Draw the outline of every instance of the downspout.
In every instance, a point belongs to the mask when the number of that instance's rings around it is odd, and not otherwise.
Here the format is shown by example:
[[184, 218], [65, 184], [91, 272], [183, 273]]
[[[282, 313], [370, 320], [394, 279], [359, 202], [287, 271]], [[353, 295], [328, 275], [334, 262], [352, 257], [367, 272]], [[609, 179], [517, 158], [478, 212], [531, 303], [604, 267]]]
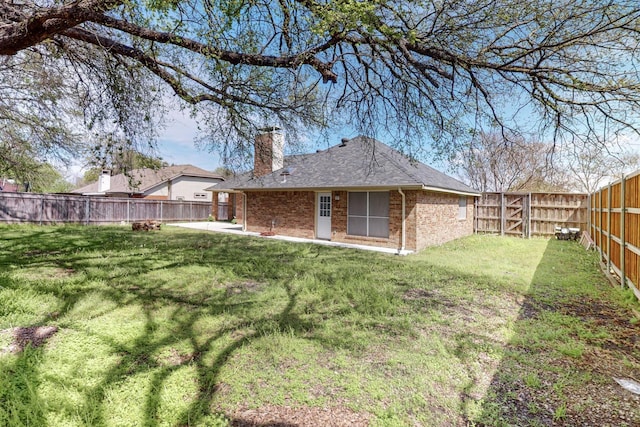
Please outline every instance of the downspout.
[[246, 208], [247, 204], [247, 200], [246, 195], [243, 191], [239, 193], [242, 195], [243, 207], [242, 205], [243, 214], [243, 218], [242, 231], [245, 232], [247, 231], [247, 210]]
[[406, 217], [405, 213], [406, 207], [406, 201], [405, 194], [399, 186], [398, 191], [402, 198], [402, 225], [401, 236], [402, 234], [401, 241], [401, 247], [399, 250], [399, 254], [401, 254], [405, 251], [406, 243]]

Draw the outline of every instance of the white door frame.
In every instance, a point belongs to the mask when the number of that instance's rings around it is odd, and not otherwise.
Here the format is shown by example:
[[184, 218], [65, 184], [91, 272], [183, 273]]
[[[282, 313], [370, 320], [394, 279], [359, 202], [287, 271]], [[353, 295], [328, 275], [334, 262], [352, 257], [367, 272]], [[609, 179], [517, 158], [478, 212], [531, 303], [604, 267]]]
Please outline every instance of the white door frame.
[[331, 230], [332, 192], [318, 192], [316, 198], [316, 238], [330, 240], [331, 238]]

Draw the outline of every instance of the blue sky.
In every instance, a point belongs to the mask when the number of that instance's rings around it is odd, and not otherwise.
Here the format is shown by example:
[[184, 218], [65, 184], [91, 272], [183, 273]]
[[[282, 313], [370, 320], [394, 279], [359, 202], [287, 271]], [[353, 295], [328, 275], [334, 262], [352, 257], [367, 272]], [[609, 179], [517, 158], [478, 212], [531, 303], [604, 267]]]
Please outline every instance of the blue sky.
[[[169, 164], [190, 164], [211, 171], [220, 166], [224, 166], [218, 154], [198, 149], [194, 141], [198, 135], [198, 127], [196, 121], [179, 110], [175, 110], [168, 115], [165, 127], [158, 136], [158, 149], [160, 157]], [[318, 149], [325, 149], [340, 142], [341, 137], [351, 138], [357, 136], [357, 132], [344, 126], [333, 135], [329, 135], [329, 140], [318, 135], [310, 136], [309, 147], [305, 152], [312, 152]], [[435, 168], [446, 173], [446, 164], [422, 159], [426, 163]], [[391, 143], [382, 136], [377, 136], [382, 142]]]
[[161, 157], [170, 164], [190, 164], [211, 171], [222, 165], [217, 154], [198, 149], [195, 145], [194, 141], [197, 135], [197, 125], [194, 120], [178, 111], [171, 115], [171, 116], [164, 129], [159, 136], [158, 141], [158, 149]]

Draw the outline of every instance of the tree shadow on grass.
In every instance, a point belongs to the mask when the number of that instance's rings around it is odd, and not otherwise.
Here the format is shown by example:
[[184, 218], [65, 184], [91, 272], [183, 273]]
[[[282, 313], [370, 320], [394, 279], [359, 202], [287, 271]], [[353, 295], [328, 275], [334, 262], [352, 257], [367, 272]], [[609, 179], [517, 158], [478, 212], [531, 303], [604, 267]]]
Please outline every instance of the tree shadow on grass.
[[26, 425], [46, 425], [45, 410], [46, 406], [37, 389], [41, 383], [40, 361], [44, 356], [44, 350], [39, 347], [28, 345], [16, 356], [10, 358], [0, 353], [0, 421], [7, 425], [15, 426]]
[[[53, 295], [59, 302], [55, 315], [61, 329], [84, 334], [109, 349], [109, 353], [119, 360], [101, 374], [101, 381], [88, 388], [81, 389], [84, 403], [73, 409], [79, 418], [93, 425], [105, 425], [108, 417], [105, 403], [108, 391], [135, 375], [150, 375], [150, 380], [144, 399], [143, 426], [155, 426], [163, 421], [159, 412], [161, 405], [160, 391], [172, 374], [184, 367], [195, 368], [196, 393], [191, 404], [177, 417], [181, 425], [196, 425], [211, 415], [211, 403], [219, 388], [218, 380], [221, 370], [237, 350], [275, 330], [308, 337], [315, 325], [296, 314], [297, 294], [293, 281], [300, 272], [295, 258], [323, 253], [328, 263], [333, 258], [353, 258], [354, 262], [364, 261], [364, 254], [316, 248], [261, 242], [254, 239], [232, 238], [224, 236], [181, 233], [159, 243], [156, 237], [140, 235], [133, 236], [119, 229], [104, 229], [87, 240], [70, 228], [34, 231], [21, 238], [13, 237], [13, 244], [24, 254], [17, 259], [6, 252], [0, 252], [0, 265], [29, 269], [36, 267], [68, 269], [74, 273], [57, 281], [37, 280], [29, 283], [35, 292]], [[160, 280], [146, 284], [141, 276], [156, 270], [168, 271], [189, 266], [228, 269], [237, 279], [263, 282], [283, 288], [286, 294], [286, 305], [280, 310], [258, 318], [242, 319], [243, 315], [256, 304], [251, 298], [244, 300], [226, 292], [213, 293], [204, 300], [198, 295], [173, 291]], [[19, 406], [25, 410], [14, 415], [23, 424], [46, 425], [43, 403], [38, 396], [43, 348], [18, 354], [13, 367], [3, 367], [4, 372], [20, 372], [20, 381], [13, 381], [3, 388], [6, 407]], [[133, 341], [123, 341], [117, 337], [79, 325], [73, 312], [83, 301], [97, 293], [106, 305], [90, 317], [79, 319], [84, 322], [112, 315], [127, 307], [141, 307], [145, 322], [141, 332]], [[223, 314], [239, 318], [206, 337], [195, 326], [203, 317]], [[157, 336], [156, 312], [159, 308], [174, 309], [171, 327], [174, 333]], [[151, 356], [166, 348], [178, 348], [185, 341], [189, 342], [189, 354], [176, 354], [172, 360], [159, 360]], [[92, 265], [107, 253], [116, 268], [97, 270]], [[74, 282], [73, 274], [83, 276], [85, 280], [102, 280], [108, 284], [85, 286]], [[152, 245], [152, 249], [143, 249], [137, 254], [117, 255], [118, 247], [129, 251], [136, 245]], [[55, 380], [62, 388], [76, 389], [75, 379], [59, 377]], [[47, 313], [33, 318], [31, 325], [43, 324], [51, 319]], [[25, 285], [17, 282], [7, 284], [16, 287]], [[232, 336], [235, 331], [246, 331], [236, 337]], [[227, 343], [214, 350], [214, 344]], [[330, 347], [335, 343], [325, 342]]]
[[628, 321], [632, 318], [631, 310], [620, 300], [619, 290], [611, 288], [598, 270], [595, 258], [575, 242], [550, 240], [536, 271], [513, 328], [514, 333], [494, 374], [485, 396], [471, 396], [464, 391], [461, 397], [462, 413], [474, 401], [482, 401], [480, 413], [467, 422], [479, 425], [551, 426], [556, 425], [600, 425], [631, 426], [640, 425], [640, 398], [615, 385], [612, 378], [618, 376], [640, 378], [640, 347], [628, 339], [637, 333], [637, 326]]

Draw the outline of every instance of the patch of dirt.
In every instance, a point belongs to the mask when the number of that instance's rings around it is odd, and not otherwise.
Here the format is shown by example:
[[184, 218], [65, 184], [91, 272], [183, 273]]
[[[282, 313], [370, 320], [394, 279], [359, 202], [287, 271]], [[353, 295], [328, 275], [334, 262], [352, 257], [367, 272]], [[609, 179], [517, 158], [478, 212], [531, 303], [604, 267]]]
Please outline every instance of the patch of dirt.
[[456, 304], [449, 300], [437, 289], [428, 290], [417, 288], [412, 288], [405, 291], [402, 296], [404, 301], [411, 304], [412, 309], [427, 310], [439, 307], [446, 309], [452, 309], [457, 308]]
[[404, 292], [403, 299], [408, 301], [423, 300], [429, 300], [438, 298], [436, 291], [429, 291], [422, 289], [418, 288], [409, 289]]
[[226, 289], [227, 295], [231, 296], [232, 295], [239, 294], [245, 292], [250, 293], [254, 293], [260, 291], [264, 286], [264, 284], [258, 282], [250, 281], [239, 283], [234, 283], [227, 285]]
[[162, 358], [161, 363], [167, 366], [179, 366], [192, 361], [197, 358], [197, 354], [186, 354], [179, 352], [176, 348], [171, 348], [168, 355]]
[[8, 353], [12, 353], [16, 354], [23, 351], [28, 346], [36, 348], [44, 344], [47, 340], [58, 332], [58, 326], [38, 326], [36, 327], [18, 327], [0, 331], [3, 334], [8, 334], [13, 337], [12, 342], [5, 348], [1, 350], [1, 352]]
[[598, 345], [604, 349], [618, 351], [625, 353], [630, 353], [637, 352], [640, 358], [640, 324], [633, 325], [630, 321], [631, 315], [625, 313], [621, 313], [619, 308], [610, 305], [605, 302], [587, 299], [579, 302], [564, 304], [558, 306], [558, 311], [564, 314], [579, 317], [583, 320], [597, 327], [606, 328], [607, 332], [613, 336], [603, 340], [596, 340]]
[[319, 426], [336, 427], [366, 427], [369, 425], [370, 415], [366, 413], [359, 413], [345, 407], [331, 407], [327, 408], [307, 407], [298, 407], [296, 408], [284, 406], [267, 405], [256, 409], [241, 409], [235, 412], [231, 417], [231, 425], [235, 427], [315, 427]]
[[[608, 383], [597, 377], [583, 384], [562, 386], [563, 378], [561, 374], [551, 374], [540, 370], [542, 385], [537, 388], [527, 387], [523, 381], [502, 381], [495, 378], [490, 388], [497, 396], [495, 403], [499, 403], [502, 420], [508, 420], [509, 424], [521, 426], [589, 426], [596, 427], [605, 426], [616, 427], [620, 426], [633, 427], [640, 426], [640, 397], [623, 389], [611, 379]], [[552, 391], [558, 387], [562, 388], [561, 396]], [[479, 426], [494, 425], [478, 423]], [[509, 374], [518, 376], [515, 371]]]
[[[489, 388], [496, 397], [493, 403], [498, 405], [501, 419], [517, 425], [568, 426], [640, 426], [640, 396], [625, 390], [615, 382], [614, 378], [640, 379], [640, 325], [630, 323], [631, 314], [626, 310], [603, 300], [583, 299], [561, 302], [551, 305], [529, 299], [523, 304], [519, 319], [537, 319], [544, 310], [580, 318], [586, 328], [594, 332], [592, 337], [577, 339], [587, 345], [580, 357], [559, 357], [538, 353], [539, 367], [514, 361], [513, 365], [501, 365]], [[528, 386], [524, 379], [527, 374], [535, 374], [540, 380], [540, 386]], [[531, 351], [523, 347], [522, 352], [527, 353]], [[606, 336], [597, 332], [606, 330]]]

